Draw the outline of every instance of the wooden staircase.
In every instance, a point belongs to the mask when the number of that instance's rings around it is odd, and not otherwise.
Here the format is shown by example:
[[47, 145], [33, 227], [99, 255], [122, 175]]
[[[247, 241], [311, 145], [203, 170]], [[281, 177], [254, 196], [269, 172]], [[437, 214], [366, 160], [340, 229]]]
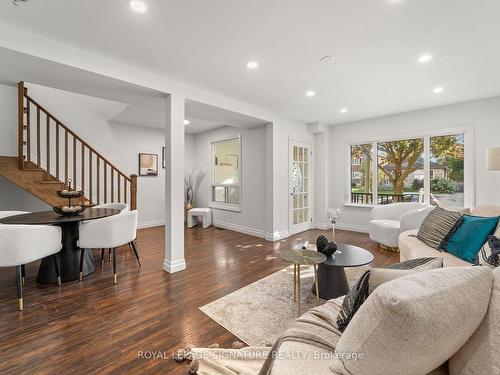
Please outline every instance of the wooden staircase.
[[128, 176], [123, 173], [80, 137], [71, 130], [41, 105], [28, 95], [28, 90], [21, 81], [18, 85], [18, 157], [0, 157], [0, 175], [51, 206], [67, 205], [67, 201], [57, 197], [56, 191], [65, 189], [72, 180], [72, 186], [84, 191], [84, 195], [79, 203], [91, 206], [103, 203], [123, 202], [128, 204], [132, 210], [137, 209], [137, 175], [133, 174]]

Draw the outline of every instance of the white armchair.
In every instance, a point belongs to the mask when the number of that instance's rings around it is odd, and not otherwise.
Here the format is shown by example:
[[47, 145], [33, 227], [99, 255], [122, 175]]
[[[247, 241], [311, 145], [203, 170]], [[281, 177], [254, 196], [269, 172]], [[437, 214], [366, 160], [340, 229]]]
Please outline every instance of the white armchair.
[[375, 207], [370, 211], [369, 226], [369, 237], [383, 248], [391, 250], [397, 250], [398, 244], [398, 237], [402, 230], [417, 229], [423, 220], [433, 207], [427, 204], [417, 203], [396, 203]]
[[[116, 284], [117, 280], [116, 263], [116, 248], [120, 246], [128, 244], [134, 253], [140, 266], [141, 266], [137, 249], [134, 243], [136, 237], [138, 213], [135, 209], [134, 211], [127, 211], [116, 215], [101, 219], [90, 221], [79, 226], [79, 240], [77, 243], [78, 248], [102, 249], [101, 258], [103, 257], [104, 248], [111, 248], [113, 253], [113, 265], [114, 283]], [[83, 256], [81, 257], [80, 266], [80, 281], [82, 278]]]
[[[62, 246], [61, 239], [62, 233], [61, 228], [54, 226], [32, 225], [0, 225], [0, 267], [16, 267], [16, 279], [18, 291], [18, 306], [19, 310], [23, 310], [23, 287], [25, 284], [25, 264], [51, 256], [55, 264], [58, 283], [60, 286], [61, 282], [58, 260], [55, 255], [61, 250]], [[12, 216], [11, 214], [3, 217]], [[14, 214], [20, 214], [19, 212]]]

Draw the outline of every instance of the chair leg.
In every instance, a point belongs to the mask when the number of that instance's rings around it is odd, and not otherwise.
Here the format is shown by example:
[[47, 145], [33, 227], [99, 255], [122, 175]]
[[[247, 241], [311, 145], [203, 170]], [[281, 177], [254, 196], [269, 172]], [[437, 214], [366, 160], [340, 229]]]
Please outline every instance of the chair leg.
[[114, 248], [112, 249], [113, 255], [112, 259], [113, 261], [113, 270], [114, 284], [118, 283], [117, 282], [116, 262], [116, 248]]
[[59, 286], [62, 285], [61, 278], [59, 262], [58, 263], [57, 255], [55, 254], [52, 256], [55, 267], [57, 279], [57, 283]]
[[26, 287], [26, 276], [25, 265], [21, 265], [22, 279], [22, 286], [25, 287]]
[[105, 251], [103, 247], [101, 250], [101, 268], [103, 268], [104, 264], [104, 251]]
[[135, 244], [133, 240], [132, 242], [129, 243], [129, 247], [132, 249], [138, 262], [140, 268], [142, 265], [140, 261], [138, 252]]
[[85, 249], [81, 248], [83, 249], [80, 249], [80, 270], [79, 268], [80, 274], [80, 281], [82, 281], [83, 277], [83, 266], [85, 253]]
[[18, 307], [19, 311], [23, 311], [24, 308], [23, 303], [23, 294], [22, 275], [22, 267], [17, 265], [16, 270], [16, 280], [18, 295]]
[[112, 250], [110, 247], [108, 250], [108, 261], [111, 261], [111, 256]]

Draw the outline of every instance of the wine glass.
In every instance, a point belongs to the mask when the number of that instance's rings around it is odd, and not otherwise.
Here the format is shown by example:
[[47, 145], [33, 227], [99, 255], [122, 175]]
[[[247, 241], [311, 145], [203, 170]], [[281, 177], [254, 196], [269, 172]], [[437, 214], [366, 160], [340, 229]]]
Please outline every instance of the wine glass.
[[332, 229], [333, 239], [335, 238], [335, 225], [336, 223], [339, 219], [341, 214], [341, 210], [338, 208], [329, 208], [327, 211], [327, 215], [329, 220], [332, 225]]

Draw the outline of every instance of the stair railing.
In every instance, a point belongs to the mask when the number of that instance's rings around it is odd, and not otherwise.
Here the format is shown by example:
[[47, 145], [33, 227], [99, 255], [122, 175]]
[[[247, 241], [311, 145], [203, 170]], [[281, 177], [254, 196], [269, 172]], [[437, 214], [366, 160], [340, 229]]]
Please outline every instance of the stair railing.
[[40, 104], [28, 95], [28, 91], [23, 82], [18, 83], [18, 168], [22, 170], [35, 168], [45, 171], [45, 183], [56, 183], [61, 182], [68, 186], [68, 182], [72, 179], [72, 185], [84, 192], [85, 204], [94, 205], [105, 203], [123, 202], [128, 204], [133, 211], [137, 208], [137, 175], [133, 174], [128, 176], [122, 172], [85, 141], [60, 121]]

